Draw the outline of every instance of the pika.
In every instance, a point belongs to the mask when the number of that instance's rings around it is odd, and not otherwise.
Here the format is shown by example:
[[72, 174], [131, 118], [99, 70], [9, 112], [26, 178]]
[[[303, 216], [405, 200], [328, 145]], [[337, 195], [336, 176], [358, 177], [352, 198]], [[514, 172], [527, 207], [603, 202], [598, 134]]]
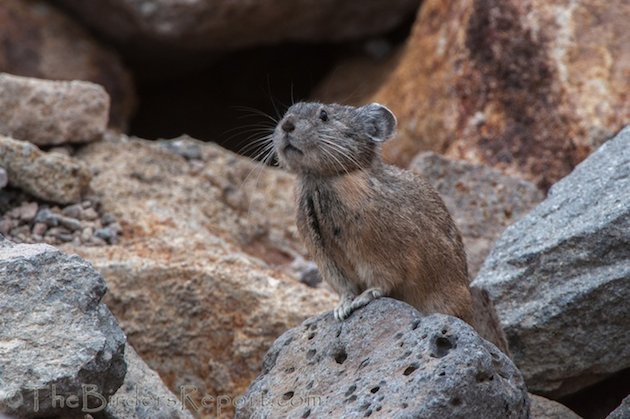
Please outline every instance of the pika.
[[360, 107], [302, 102], [292, 105], [274, 129], [272, 140], [280, 165], [297, 174], [297, 227], [323, 277], [340, 296], [341, 300], [333, 312], [336, 320], [344, 320], [355, 310], [382, 296], [389, 296], [406, 302], [425, 313], [437, 312], [456, 316], [472, 324], [472, 305], [465, 253], [460, 234], [440, 196], [426, 180], [408, 171], [385, 164], [380, 155], [381, 144], [394, 135], [397, 119], [385, 106], [375, 103]]

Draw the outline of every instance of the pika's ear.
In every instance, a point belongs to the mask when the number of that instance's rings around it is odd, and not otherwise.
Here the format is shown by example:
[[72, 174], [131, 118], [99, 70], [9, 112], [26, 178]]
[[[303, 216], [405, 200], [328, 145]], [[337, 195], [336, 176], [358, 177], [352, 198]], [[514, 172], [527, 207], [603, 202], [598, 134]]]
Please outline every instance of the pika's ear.
[[392, 137], [395, 131], [397, 122], [396, 118], [392, 112], [386, 107], [378, 103], [373, 103], [360, 108], [365, 114], [368, 126], [368, 134], [372, 140], [379, 142], [383, 142]]

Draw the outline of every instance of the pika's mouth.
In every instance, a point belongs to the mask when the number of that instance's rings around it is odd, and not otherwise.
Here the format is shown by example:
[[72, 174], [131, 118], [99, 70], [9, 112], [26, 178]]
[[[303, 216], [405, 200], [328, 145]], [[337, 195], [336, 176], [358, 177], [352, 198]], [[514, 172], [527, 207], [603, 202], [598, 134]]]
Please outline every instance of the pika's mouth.
[[288, 143], [284, 146], [283, 151], [285, 154], [296, 153], [302, 155], [303, 153], [300, 149], [292, 145], [291, 143], [287, 142]]

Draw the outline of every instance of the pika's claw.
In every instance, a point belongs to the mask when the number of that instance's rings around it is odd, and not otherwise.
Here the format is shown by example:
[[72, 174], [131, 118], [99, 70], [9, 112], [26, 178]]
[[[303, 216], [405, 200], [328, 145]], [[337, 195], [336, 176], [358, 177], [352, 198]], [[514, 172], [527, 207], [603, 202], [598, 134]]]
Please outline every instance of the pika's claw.
[[372, 301], [385, 295], [384, 294], [383, 290], [379, 288], [370, 288], [363, 292], [352, 301], [351, 306], [351, 312], [365, 306]]
[[349, 317], [353, 310], [352, 305], [354, 299], [350, 296], [345, 296], [342, 300], [339, 305], [335, 308], [333, 313], [336, 320], [341, 321], [345, 320]]

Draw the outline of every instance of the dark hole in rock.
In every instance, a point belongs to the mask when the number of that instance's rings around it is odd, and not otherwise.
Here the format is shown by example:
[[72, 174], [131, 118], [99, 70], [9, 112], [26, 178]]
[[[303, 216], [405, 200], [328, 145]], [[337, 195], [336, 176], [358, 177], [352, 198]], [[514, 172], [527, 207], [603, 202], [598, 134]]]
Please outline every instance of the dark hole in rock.
[[421, 339], [423, 339], [427, 338], [427, 334], [423, 334], [421, 337]]
[[293, 398], [294, 394], [293, 390], [288, 392], [284, 393], [282, 397], [283, 397], [283, 400], [289, 400]]
[[358, 369], [360, 369], [368, 365], [369, 363], [369, 358], [367, 358], [363, 360], [359, 366]]
[[356, 389], [357, 388], [356, 385], [352, 384], [348, 389], [345, 394], [345, 396], [350, 396]]
[[311, 349], [307, 351], [306, 358], [309, 359], [313, 357], [316, 353], [316, 351], [315, 349]]
[[375, 411], [379, 412], [382, 408], [382, 406], [380, 405], [376, 407], [375, 410]]
[[355, 395], [353, 395], [349, 397], [346, 401], [346, 402], [350, 403], [355, 401], [357, 400], [357, 396]]
[[342, 331], [340, 327], [338, 330], [337, 328], [336, 337], [339, 337], [341, 333], [341, 332]]
[[344, 348], [341, 349], [337, 350], [334, 355], [334, 357], [335, 361], [339, 364], [343, 364], [347, 358], [347, 354]]
[[373, 411], [372, 413], [372, 410], [368, 410], [365, 414], [364, 417], [368, 417], [372, 415]]
[[309, 417], [311, 413], [311, 410], [309, 409], [307, 409], [302, 415], [301, 417], [304, 419]]
[[438, 374], [440, 376], [445, 376], [445, 371], [443, 371]]
[[398, 339], [402, 338], [403, 334], [404, 333], [400, 332], [396, 334], [395, 337], [397, 339]]
[[488, 381], [492, 381], [494, 378], [493, 374], [483, 371], [479, 371], [476, 376], [476, 381], [480, 383], [483, 382]]
[[403, 375], [408, 376], [414, 372], [418, 367], [418, 365], [417, 364], [413, 364], [409, 366], [404, 370]]
[[412, 330], [416, 330], [421, 322], [420, 320], [414, 320], [416, 321], [412, 322]]
[[312, 340], [315, 336], [316, 334], [313, 332], [308, 335], [308, 340]]
[[359, 408], [361, 410], [365, 410], [369, 409], [369, 408], [371, 404], [372, 403], [366, 402], [362, 404]]
[[377, 386], [373, 388], [369, 391], [374, 394], [375, 393], [376, 393], [381, 389], [379, 388], [381, 387]]
[[408, 404], [406, 403], [402, 403], [401, 407], [403, 408], [401, 409], [406, 409], [408, 408]]
[[399, 347], [403, 347], [404, 346], [404, 342], [400, 342]]
[[268, 394], [268, 389], [263, 389], [262, 394], [264, 395]]
[[285, 371], [285, 372], [290, 374], [291, 373], [295, 371], [295, 368], [293, 367], [288, 367], [290, 368], [286, 368]]
[[431, 356], [435, 358], [441, 358], [447, 355], [454, 346], [452, 342], [448, 338], [444, 337], [437, 337], [434, 343], [434, 347]]
[[448, 333], [447, 332], [447, 329], [442, 329], [441, 333], [444, 334]]
[[454, 406], [457, 406], [461, 405], [461, 399], [460, 399], [457, 397], [456, 397], [451, 400], [451, 404]]

